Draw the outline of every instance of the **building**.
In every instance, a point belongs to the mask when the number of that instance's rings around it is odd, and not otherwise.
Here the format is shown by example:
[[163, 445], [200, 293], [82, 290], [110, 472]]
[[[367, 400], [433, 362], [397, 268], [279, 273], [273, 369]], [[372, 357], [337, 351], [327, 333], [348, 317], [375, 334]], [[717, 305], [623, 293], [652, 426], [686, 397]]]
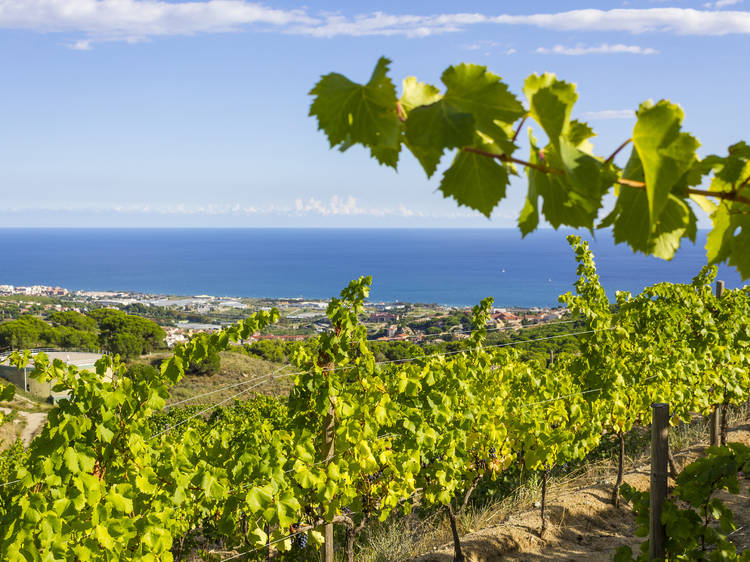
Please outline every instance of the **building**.
[[[20, 388], [39, 398], [54, 402], [68, 396], [68, 391], [57, 392], [53, 391], [56, 381], [41, 382], [33, 379], [28, 375], [34, 370], [33, 355], [28, 367], [20, 370], [10, 363], [8, 357], [0, 357], [0, 377], [14, 384]], [[87, 370], [94, 371], [94, 363], [101, 358], [102, 354], [97, 353], [66, 351], [48, 351], [44, 351], [50, 361], [57, 359], [64, 361], [67, 365], [74, 365], [80, 370]], [[111, 380], [111, 372], [105, 375], [105, 380]]]

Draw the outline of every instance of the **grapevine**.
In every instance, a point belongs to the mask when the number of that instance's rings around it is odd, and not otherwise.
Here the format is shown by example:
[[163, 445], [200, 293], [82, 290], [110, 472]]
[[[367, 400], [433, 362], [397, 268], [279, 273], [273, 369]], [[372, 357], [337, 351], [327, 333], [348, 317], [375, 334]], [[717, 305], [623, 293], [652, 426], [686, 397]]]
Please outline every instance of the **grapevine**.
[[[403, 80], [400, 98], [388, 73], [390, 61], [380, 57], [368, 82], [359, 84], [338, 73], [327, 74], [313, 87], [310, 111], [332, 147], [343, 151], [359, 143], [381, 164], [397, 169], [402, 148], [409, 149], [429, 178], [436, 173], [446, 152], [454, 152], [453, 160], [443, 172], [439, 188], [443, 195], [488, 217], [504, 198], [511, 179], [521, 166], [526, 170], [528, 185], [525, 203], [516, 222], [524, 237], [539, 226], [540, 216], [556, 229], [562, 226], [590, 229], [612, 227], [615, 243], [627, 243], [633, 250], [670, 260], [684, 238], [695, 241], [698, 223], [693, 207], [697, 206], [710, 216], [713, 226], [706, 243], [707, 258], [712, 265], [726, 262], [737, 269], [743, 278], [750, 277], [750, 254], [746, 251], [750, 238], [750, 146], [742, 141], [729, 146], [725, 155], [713, 154], [701, 159], [696, 152], [701, 143], [692, 135], [682, 130], [684, 111], [669, 100], [645, 101], [634, 111], [635, 123], [632, 133], [611, 155], [595, 155], [591, 139], [596, 134], [588, 124], [572, 117], [578, 96], [575, 85], [558, 79], [554, 74], [530, 75], [523, 84], [525, 106], [501, 79], [481, 65], [463, 64], [448, 67], [440, 77], [445, 90], [410, 77]], [[520, 132], [527, 121], [536, 125], [537, 133], [528, 128], [529, 157], [517, 158]], [[597, 224], [607, 194], [612, 192], [617, 199], [607, 216]], [[624, 167], [617, 166], [616, 155], [629, 147], [631, 152]], [[544, 146], [535, 137], [540, 131], [547, 138]]]

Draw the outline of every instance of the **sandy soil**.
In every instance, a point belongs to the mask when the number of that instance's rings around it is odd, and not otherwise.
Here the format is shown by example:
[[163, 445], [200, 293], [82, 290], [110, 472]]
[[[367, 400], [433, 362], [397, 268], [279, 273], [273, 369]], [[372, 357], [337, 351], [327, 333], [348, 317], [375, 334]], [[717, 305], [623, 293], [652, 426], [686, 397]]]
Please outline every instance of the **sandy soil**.
[[[484, 529], [462, 537], [462, 549], [469, 562], [563, 560], [568, 561], [610, 561], [618, 547], [629, 544], [635, 554], [638, 550], [643, 539], [633, 536], [636, 526], [630, 507], [624, 504], [617, 510], [610, 503], [612, 479], [585, 488], [558, 492], [551, 490], [548, 500], [548, 528], [543, 540], [538, 536], [541, 523], [539, 509], [512, 515], [500, 525]], [[734, 511], [737, 530], [730, 537], [740, 550], [750, 547], [750, 496], [747, 485], [750, 481], [749, 474], [742, 488], [743, 493], [736, 495], [721, 493], [717, 495]], [[625, 475], [625, 481], [641, 490], [649, 487], [649, 465], [642, 465]], [[453, 545], [447, 544], [430, 554], [418, 558], [415, 562], [451, 562], [453, 558]], [[750, 445], [750, 423], [730, 431], [728, 439]], [[696, 446], [677, 455], [678, 462], [683, 466], [703, 453], [703, 446]]]
[[[14, 423], [18, 424], [25, 421], [25, 423], [20, 436], [25, 446], [28, 446], [31, 442], [33, 438], [41, 432], [47, 420], [47, 415], [45, 412], [35, 413], [26, 412], [22, 411], [18, 411], [18, 416]], [[1, 411], [8, 415], [12, 410], [4, 407], [0, 407], [0, 411]]]

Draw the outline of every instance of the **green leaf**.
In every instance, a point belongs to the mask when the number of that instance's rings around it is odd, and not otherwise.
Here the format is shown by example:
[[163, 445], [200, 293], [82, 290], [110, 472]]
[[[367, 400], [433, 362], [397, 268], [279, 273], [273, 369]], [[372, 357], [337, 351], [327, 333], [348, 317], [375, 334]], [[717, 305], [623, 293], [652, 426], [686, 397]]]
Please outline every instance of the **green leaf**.
[[524, 237], [538, 226], [538, 197], [543, 198], [542, 211], [546, 220], [556, 229], [563, 224], [578, 228], [583, 227], [591, 229], [601, 206], [602, 197], [607, 185], [614, 180], [614, 176], [603, 166], [599, 160], [572, 146], [564, 138], [558, 142], [562, 155], [550, 144], [545, 149], [543, 158], [534, 138], [530, 133], [531, 150], [529, 160], [532, 164], [547, 167], [564, 173], [550, 173], [538, 170], [532, 167], [527, 168], [529, 183], [526, 201], [519, 218], [519, 227]]
[[712, 216], [713, 228], [708, 235], [706, 244], [707, 256], [709, 263], [715, 264], [727, 261], [729, 265], [736, 267], [744, 280], [750, 277], [750, 254], [747, 250], [750, 246], [750, 215], [745, 213], [746, 209], [738, 209], [739, 205], [719, 205]]
[[[570, 83], [558, 80], [554, 74], [545, 73], [541, 75], [532, 74], [526, 79], [523, 90], [530, 104], [529, 114], [543, 129], [547, 135], [550, 142], [559, 150], [560, 137], [569, 132], [572, 108], [578, 98], [575, 85]], [[576, 141], [582, 141], [588, 132], [578, 124], [575, 128], [573, 136]], [[580, 142], [573, 142], [576, 147]]]
[[395, 167], [400, 146], [400, 135], [401, 125], [397, 112], [397, 101], [395, 88], [387, 74], [390, 61], [382, 56], [377, 63], [370, 79], [366, 85], [357, 84], [340, 74], [332, 73], [322, 77], [310, 93], [314, 98], [309, 114], [318, 118], [318, 127], [326, 133], [331, 147], [359, 143], [371, 149], [371, 153], [381, 162]]
[[266, 486], [262, 487], [255, 487], [250, 490], [246, 496], [246, 501], [249, 509], [253, 512], [260, 512], [267, 508], [271, 503], [273, 498], [271, 490]]
[[[681, 239], [686, 237], [694, 241], [697, 231], [697, 220], [693, 211], [684, 200], [670, 193], [658, 222], [652, 231], [649, 219], [648, 200], [645, 190], [626, 186], [620, 186], [618, 199], [613, 210], [599, 227], [603, 227], [613, 224], [613, 236], [616, 243], [627, 243], [633, 250], [654, 255], [662, 259], [671, 260], [680, 245]], [[633, 149], [623, 176], [639, 181], [644, 177], [638, 153]]]
[[688, 171], [696, 158], [695, 153], [699, 145], [698, 141], [689, 134], [680, 132], [681, 124], [684, 114], [680, 107], [662, 99], [658, 104], [643, 103], [637, 114], [638, 118], [633, 131], [633, 144], [642, 164], [648, 200], [649, 220], [650, 228], [655, 229], [660, 215], [666, 204], [670, 193], [680, 180]]
[[8, 401], [12, 400], [15, 394], [15, 386], [12, 384], [4, 386], [0, 385], [0, 402], [4, 401]]
[[406, 137], [409, 148], [422, 165], [429, 178], [434, 173], [445, 149], [460, 148], [471, 144], [474, 136], [474, 117], [469, 113], [460, 112], [444, 99], [428, 105], [414, 108], [410, 113], [406, 122]]
[[432, 104], [437, 101], [442, 97], [438, 88], [432, 85], [427, 84], [418, 81], [416, 77], [408, 77], [403, 80], [402, 88], [403, 88], [402, 96], [399, 101], [403, 111], [408, 115], [410, 111], [416, 107]]
[[452, 197], [460, 204], [479, 211], [489, 218], [494, 208], [505, 196], [509, 178], [507, 170], [504, 166], [496, 163], [494, 159], [471, 152], [459, 151], [450, 167], [444, 174], [439, 188], [445, 197]]
[[63, 454], [63, 458], [66, 468], [70, 471], [74, 473], [80, 472], [79, 471], [78, 455], [73, 448], [69, 447], [65, 449]]
[[576, 120], [570, 121], [567, 137], [572, 146], [579, 148], [587, 152], [590, 152], [590, 143], [585, 142], [596, 135], [589, 125], [583, 122]]
[[506, 153], [511, 153], [514, 147], [510, 139], [512, 135], [512, 124], [526, 113], [520, 102], [509, 90], [506, 84], [502, 82], [500, 77], [488, 71], [485, 66], [470, 64], [460, 64], [460, 65], [448, 67], [442, 76], [442, 81], [447, 86], [443, 102], [455, 111], [461, 113], [468, 113], [473, 116], [476, 128], [482, 133], [487, 136]]

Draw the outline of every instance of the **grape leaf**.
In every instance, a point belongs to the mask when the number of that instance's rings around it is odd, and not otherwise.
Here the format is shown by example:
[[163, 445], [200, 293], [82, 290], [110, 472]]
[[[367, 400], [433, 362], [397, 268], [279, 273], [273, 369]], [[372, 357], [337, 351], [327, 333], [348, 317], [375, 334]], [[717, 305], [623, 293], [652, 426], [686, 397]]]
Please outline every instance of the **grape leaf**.
[[514, 146], [510, 139], [512, 135], [512, 124], [526, 113], [520, 102], [509, 90], [506, 84], [502, 82], [500, 77], [488, 71], [485, 66], [470, 64], [460, 64], [446, 69], [441, 78], [446, 87], [445, 95], [443, 101], [456, 112], [470, 113], [474, 118], [476, 129], [487, 136], [507, 154], [513, 152]]
[[431, 104], [439, 100], [442, 96], [438, 88], [432, 85], [427, 84], [418, 81], [416, 77], [408, 77], [403, 80], [402, 87], [402, 95], [399, 101], [402, 109], [407, 116], [412, 109], [419, 106]]
[[443, 99], [428, 105], [414, 108], [409, 114], [406, 124], [406, 137], [408, 147], [421, 163], [428, 177], [432, 176], [446, 148], [460, 148], [471, 144], [474, 136], [474, 119], [471, 114], [456, 111], [454, 107]]
[[453, 197], [458, 203], [479, 211], [489, 218], [492, 211], [499, 201], [505, 197], [509, 176], [506, 167], [496, 163], [494, 159], [471, 152], [459, 151], [456, 156], [451, 166], [444, 174], [439, 188], [445, 197]]
[[318, 128], [325, 132], [332, 148], [338, 145], [344, 148], [356, 143], [360, 143], [370, 148], [372, 155], [382, 163], [395, 167], [400, 146], [401, 123], [397, 114], [397, 101], [395, 88], [387, 74], [390, 61], [382, 56], [377, 63], [370, 79], [366, 85], [357, 84], [340, 74], [334, 73], [323, 76], [310, 92], [314, 98], [308, 115], [318, 117]]
[[642, 104], [638, 111], [633, 134], [633, 144], [642, 164], [647, 193], [650, 229], [655, 229], [661, 212], [666, 204], [669, 195], [678, 182], [688, 171], [696, 158], [695, 153], [699, 145], [698, 141], [688, 133], [680, 132], [681, 123], [685, 114], [680, 107], [663, 99], [655, 105], [649, 102]]
[[[560, 137], [571, 129], [570, 118], [573, 106], [578, 98], [575, 85], [557, 79], [554, 74], [546, 73], [540, 76], [532, 73], [526, 80], [523, 89], [530, 105], [529, 115], [543, 128], [550, 142], [559, 150]], [[575, 147], [586, 138], [588, 133], [578, 122], [574, 130], [573, 141]]]
[[556, 173], [548, 173], [528, 166], [527, 171], [529, 182], [526, 201], [519, 217], [519, 227], [524, 237], [538, 226], [538, 198], [542, 197], [542, 212], [546, 220], [556, 229], [565, 224], [576, 228], [583, 227], [591, 229], [600, 207], [605, 185], [614, 180], [614, 176], [604, 168], [599, 160], [571, 146], [563, 137], [557, 145], [562, 149], [562, 154], [558, 153], [552, 144], [548, 145], [542, 153], [537, 146], [536, 141], [530, 131], [529, 135], [531, 147], [529, 162], [534, 165], [545, 166], [559, 171]]
[[[670, 193], [658, 222], [652, 230], [649, 220], [648, 199], [645, 190], [621, 185], [615, 206], [612, 211], [600, 224], [599, 229], [613, 224], [613, 236], [616, 243], [627, 243], [633, 250], [653, 255], [666, 260], [671, 260], [679, 246], [682, 238], [687, 237], [694, 242], [697, 229], [697, 220], [694, 213], [684, 200]], [[637, 152], [634, 148], [622, 176], [638, 181], [643, 181], [643, 168]]]

